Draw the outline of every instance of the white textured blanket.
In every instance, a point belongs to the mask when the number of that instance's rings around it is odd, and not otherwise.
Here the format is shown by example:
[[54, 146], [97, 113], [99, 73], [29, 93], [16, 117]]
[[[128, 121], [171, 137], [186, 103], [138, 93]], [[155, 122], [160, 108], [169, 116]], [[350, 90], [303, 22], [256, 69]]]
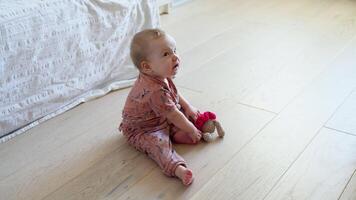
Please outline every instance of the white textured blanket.
[[111, 90], [121, 88], [131, 84], [137, 73], [129, 58], [129, 43], [134, 33], [145, 28], [157, 27], [159, 23], [158, 9], [154, 0], [16, 0], [0, 0], [0, 135], [0, 141], [5, 141], [14, 136], [23, 132], [37, 124], [90, 99], [106, 94]]

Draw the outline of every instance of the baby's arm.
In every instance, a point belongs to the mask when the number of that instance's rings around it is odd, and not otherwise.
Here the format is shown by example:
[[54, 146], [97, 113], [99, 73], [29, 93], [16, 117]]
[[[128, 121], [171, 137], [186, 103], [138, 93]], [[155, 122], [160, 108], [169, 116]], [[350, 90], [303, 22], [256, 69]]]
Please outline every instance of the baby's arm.
[[180, 93], [179, 96], [179, 102], [183, 109], [184, 109], [185, 113], [188, 117], [190, 117], [195, 121], [197, 117], [197, 115], [199, 112], [198, 110], [191, 105], [189, 103]]
[[184, 116], [184, 114], [177, 109], [175, 109], [167, 114], [167, 119], [177, 127], [184, 131], [185, 132], [189, 133], [191, 138], [195, 142], [200, 139], [201, 135], [200, 131]]
[[180, 105], [184, 108], [182, 109], [186, 109], [190, 107], [190, 105], [186, 99], [180, 94], [179, 95], [179, 101]]

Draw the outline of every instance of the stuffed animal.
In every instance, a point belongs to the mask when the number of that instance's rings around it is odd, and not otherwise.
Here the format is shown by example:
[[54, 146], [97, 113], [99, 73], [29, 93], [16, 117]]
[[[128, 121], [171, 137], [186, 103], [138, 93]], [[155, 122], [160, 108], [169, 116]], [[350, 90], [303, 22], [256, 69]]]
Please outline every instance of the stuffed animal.
[[206, 142], [210, 142], [214, 140], [214, 138], [213, 134], [215, 130], [216, 127], [218, 135], [220, 138], [224, 137], [225, 133], [220, 123], [216, 120], [216, 116], [214, 113], [210, 112], [205, 112], [199, 114], [197, 119], [194, 124], [203, 134], [202, 136], [203, 138]]

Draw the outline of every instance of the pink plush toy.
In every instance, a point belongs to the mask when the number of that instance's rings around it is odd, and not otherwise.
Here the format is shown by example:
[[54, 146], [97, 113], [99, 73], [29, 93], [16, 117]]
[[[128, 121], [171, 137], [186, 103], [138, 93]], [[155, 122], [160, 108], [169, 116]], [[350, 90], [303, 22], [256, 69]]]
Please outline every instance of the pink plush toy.
[[214, 113], [210, 112], [205, 112], [200, 114], [195, 122], [195, 126], [203, 133], [202, 137], [206, 142], [210, 142], [214, 140], [213, 134], [215, 130], [216, 127], [218, 135], [220, 138], [224, 137], [225, 133], [220, 123], [216, 120], [216, 116]]

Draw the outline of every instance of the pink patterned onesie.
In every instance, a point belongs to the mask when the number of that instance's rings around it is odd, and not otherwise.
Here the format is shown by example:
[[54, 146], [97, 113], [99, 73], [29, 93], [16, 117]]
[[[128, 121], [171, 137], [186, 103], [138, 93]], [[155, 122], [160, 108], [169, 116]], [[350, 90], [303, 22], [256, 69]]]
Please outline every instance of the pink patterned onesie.
[[[138, 150], [145, 153], [157, 163], [166, 175], [171, 176], [175, 176], [175, 170], [178, 165], [186, 166], [186, 163], [182, 157], [176, 153], [172, 146], [171, 138], [180, 130], [172, 124], [169, 124], [166, 117], [168, 113], [176, 108], [181, 110], [181, 106], [179, 104], [179, 96], [176, 88], [171, 79], [168, 79], [168, 85], [160, 79], [141, 73], [140, 74], [129, 94], [126, 101], [122, 114], [123, 119], [120, 125], [119, 129], [127, 139], [128, 143], [133, 146]], [[175, 142], [181, 142], [176, 140], [175, 140]]]

